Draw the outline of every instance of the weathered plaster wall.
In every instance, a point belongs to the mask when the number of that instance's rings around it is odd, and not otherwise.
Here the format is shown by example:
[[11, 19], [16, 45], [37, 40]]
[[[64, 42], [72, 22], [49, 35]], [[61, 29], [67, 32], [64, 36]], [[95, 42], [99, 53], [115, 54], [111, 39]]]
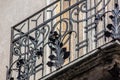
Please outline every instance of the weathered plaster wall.
[[10, 46], [10, 39], [11, 33], [10, 35], [11, 31], [10, 33], [11, 29], [10, 31], [11, 26], [12, 26], [19, 22], [25, 18], [29, 16], [42, 8], [46, 5], [46, 0], [0, 0], [0, 80], [6, 80], [6, 67], [9, 63]]

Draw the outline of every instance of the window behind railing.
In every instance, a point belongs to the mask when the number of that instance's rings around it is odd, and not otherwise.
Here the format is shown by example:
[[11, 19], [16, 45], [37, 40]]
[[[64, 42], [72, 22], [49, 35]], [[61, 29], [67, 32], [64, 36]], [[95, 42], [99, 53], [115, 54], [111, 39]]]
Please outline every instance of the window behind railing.
[[62, 66], [66, 65], [70, 63], [74, 60], [83, 56], [89, 52], [95, 49], [108, 42], [112, 39], [110, 38], [106, 38], [104, 35], [107, 28], [106, 29], [107, 24], [113, 22], [108, 18], [111, 13], [109, 14], [109, 13], [104, 16], [103, 14], [107, 11], [113, 10], [114, 9], [114, 5], [117, 0], [56, 0], [56, 1], [47, 6], [33, 15], [27, 18], [21, 22], [16, 25], [12, 27], [11, 32], [12, 32], [11, 36], [11, 50], [10, 63], [10, 67], [8, 71], [9, 76], [7, 77], [10, 78], [14, 77], [20, 80], [24, 80], [22, 79], [28, 80], [28, 79], [32, 80], [36, 80], [41, 77], [46, 75], [54, 71]]

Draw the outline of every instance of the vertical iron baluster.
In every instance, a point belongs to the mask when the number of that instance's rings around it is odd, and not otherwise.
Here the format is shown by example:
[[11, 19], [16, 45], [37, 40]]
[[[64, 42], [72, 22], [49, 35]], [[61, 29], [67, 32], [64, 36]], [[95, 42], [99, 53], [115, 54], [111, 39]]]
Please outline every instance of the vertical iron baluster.
[[[35, 31], [35, 53], [37, 52], [37, 41], [36, 43], [37, 39], [37, 28]], [[36, 59], [35, 57], [34, 68], [34, 80], [36, 80], [36, 72], [35, 74], [36, 70], [35, 68], [36, 64]], [[37, 22], [38, 19], [36, 19], [35, 22], [35, 27], [37, 27], [38, 20]], [[35, 54], [34, 54], [34, 55], [35, 55]]]
[[[79, 26], [80, 28], [79, 23], [79, 15], [80, 17], [79, 12], [79, 5], [76, 7], [78, 7], [77, 10], [77, 22], [78, 20], [77, 25], [77, 42], [78, 44], [80, 40], [79, 39], [79, 35], [80, 37], [79, 32]], [[80, 51], [78, 49], [77, 54], [77, 59], [80, 55], [79, 54]], [[78, 2], [79, 2], [79, 0], [75, 0]], [[84, 34], [84, 33], [83, 32], [83, 34]]]
[[[87, 17], [88, 19], [88, 14], [87, 9], [88, 11], [88, 7], [87, 3], [88, 5], [88, 0], [86, 0], [86, 26], [88, 26], [88, 22]], [[89, 46], [88, 41], [88, 27], [86, 27], [86, 37], [87, 41], [85, 42], [87, 43], [86, 50], [86, 54], [88, 51], [88, 44]]]
[[[69, 41], [68, 47], [69, 45], [69, 51], [73, 50], [71, 48], [71, 35]], [[69, 8], [71, 5], [71, 0], [68, 0], [69, 4]], [[69, 63], [71, 61], [71, 57], [69, 57]], [[70, 18], [70, 11], [72, 10], [69, 10], [69, 16], [68, 17]], [[71, 26], [70, 23], [70, 19], [69, 21], [69, 26]]]
[[[104, 22], [103, 25], [104, 23], [103, 30], [106, 30], [105, 26], [106, 28], [106, 19], [103, 19]], [[105, 13], [106, 9], [104, 7], [103, 11], [103, 15]], [[103, 0], [103, 8], [105, 5], [105, 0]], [[106, 43], [106, 37], [104, 35], [103, 39], [104, 37], [103, 41], [104, 39]]]
[[[10, 55], [9, 66], [10, 70], [9, 68], [7, 73], [8, 77], [7, 79], [12, 77], [12, 71], [10, 69], [12, 68], [10, 68], [13, 62], [13, 46], [14, 34], [14, 30], [12, 26], [11, 29], [11, 37], [10, 50]], [[10, 75], [9, 73], [10, 71]]]
[[[45, 58], [45, 54], [44, 56], [45, 53], [43, 52], [42, 63], [42, 69], [43, 67], [42, 72], [42, 76], [44, 76], [44, 72], [46, 63], [44, 62]], [[45, 20], [45, 9], [43, 12], [43, 24]], [[43, 34], [43, 39], [44, 39], [44, 32]], [[44, 45], [44, 41], [43, 41], [43, 45], [42, 46], [44, 46]], [[43, 47], [43, 51], [44, 50], [44, 47]], [[44, 28], [43, 27], [43, 29], [44, 29]]]
[[[53, 12], [55, 8], [52, 10], [48, 10], [49, 13], [50, 11], [50, 18], [52, 18], [54, 13], [55, 12]], [[53, 25], [53, 18], [50, 22], [51, 29], [52, 31]], [[51, 51], [53, 50], [50, 50], [50, 54], [51, 56], [53, 52]], [[50, 72], [52, 72], [52, 68], [50, 66]]]
[[[97, 34], [97, 24], [95, 22], [95, 34]], [[97, 48], [97, 40], [95, 42], [95, 48]], [[96, 0], [94, 0], [94, 5], [95, 7], [96, 5]], [[94, 13], [96, 14], [97, 9], [96, 8], [96, 7], [95, 8]], [[96, 37], [95, 35], [95, 39], [97, 39], [97, 35]]]
[[[29, 36], [30, 38], [30, 34], [28, 34], [27, 38], [28, 42], [27, 45], [29, 46], [25, 46], [27, 47], [26, 54], [27, 52], [27, 56], [26, 60], [28, 60], [30, 54], [29, 51], [29, 47], [30, 49], [29, 44], [29, 38], [30, 40]], [[28, 26], [27, 30], [29, 33], [30, 28], [30, 19], [28, 19]], [[27, 79], [29, 80], [30, 76], [29, 78], [29, 66], [28, 64], [28, 68], [27, 71], [28, 69], [27, 75]]]

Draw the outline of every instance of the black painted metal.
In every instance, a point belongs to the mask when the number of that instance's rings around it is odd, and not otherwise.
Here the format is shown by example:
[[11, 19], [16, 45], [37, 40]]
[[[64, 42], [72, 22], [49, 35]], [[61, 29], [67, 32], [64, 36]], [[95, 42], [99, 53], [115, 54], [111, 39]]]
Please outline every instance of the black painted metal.
[[[119, 33], [119, 21], [120, 17], [119, 13], [120, 13], [118, 6], [118, 4], [115, 4], [115, 8], [114, 10], [105, 12], [105, 7], [113, 0], [98, 0], [100, 1], [92, 0], [78, 0], [73, 4], [72, 5], [72, 0], [56, 0], [56, 1], [52, 3], [36, 13], [22, 21], [16, 25], [12, 27], [11, 40], [11, 49], [10, 60], [10, 64], [9, 68], [7, 72], [7, 80], [12, 80], [13, 78], [19, 80], [28, 80], [32, 78], [30, 77], [34, 75], [33, 80], [36, 80], [36, 74], [39, 74], [40, 76], [39, 78], [48, 74], [47, 72], [51, 73], [52, 72], [62, 67], [65, 63], [65, 61], [69, 63], [77, 58], [78, 58], [84, 55], [81, 54], [85, 54], [94, 49], [99, 47], [100, 40], [104, 41], [103, 42], [102, 44], [109, 42], [106, 37], [112, 37], [113, 39], [120, 40]], [[106, 28], [106, 23], [105, 16], [108, 12], [112, 12], [112, 14], [110, 17], [112, 20], [113, 24], [109, 24]], [[64, 7], [62, 3], [63, 1], [68, 4], [68, 7], [64, 9]], [[97, 11], [97, 7], [101, 4], [103, 4], [103, 6], [98, 10]], [[91, 6], [91, 2], [93, 1], [95, 2], [94, 6]], [[100, 26], [101, 21], [103, 25], [104, 24], [102, 28], [101, 25]], [[107, 27], [109, 30], [106, 31]], [[95, 14], [90, 14], [90, 13], [94, 13]], [[101, 30], [99, 30], [100, 28], [101, 27]]]

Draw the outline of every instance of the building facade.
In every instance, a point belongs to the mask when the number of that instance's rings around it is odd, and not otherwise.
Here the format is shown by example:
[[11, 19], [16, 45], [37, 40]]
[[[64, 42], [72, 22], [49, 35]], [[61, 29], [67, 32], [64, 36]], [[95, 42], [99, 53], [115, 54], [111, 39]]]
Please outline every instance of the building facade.
[[6, 74], [6, 79], [9, 80], [119, 80], [119, 69], [120, 71], [119, 64], [119, 42], [120, 38], [119, 17], [120, 16], [119, 1], [117, 0], [58, 0], [52, 1], [52, 2], [48, 0], [49, 1], [43, 1], [45, 6], [40, 10], [17, 24], [11, 27], [11, 34], [10, 57], [10, 64], [8, 67]]
[[6, 66], [9, 66], [10, 48], [10, 42], [11, 40], [10, 41], [11, 35], [11, 27], [27, 17], [31, 15], [35, 12], [36, 12], [47, 5], [48, 4], [47, 1], [43, 0], [35, 0], [37, 1], [31, 0], [0, 0], [0, 33], [1, 31], [0, 36], [0, 80], [6, 80], [6, 70], [7, 70]]

